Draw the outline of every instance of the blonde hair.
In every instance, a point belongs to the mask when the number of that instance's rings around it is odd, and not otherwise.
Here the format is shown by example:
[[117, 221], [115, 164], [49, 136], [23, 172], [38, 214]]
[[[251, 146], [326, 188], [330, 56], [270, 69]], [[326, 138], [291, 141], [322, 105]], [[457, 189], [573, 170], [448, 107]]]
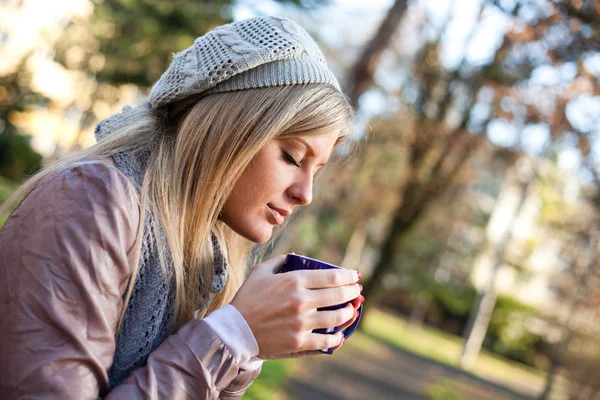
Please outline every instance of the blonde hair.
[[[141, 189], [140, 210], [145, 210], [147, 203], [164, 230], [172, 260], [176, 286], [173, 329], [197, 316], [201, 318], [231, 301], [245, 278], [249, 256], [254, 244], [234, 232], [217, 217], [241, 174], [260, 149], [272, 139], [319, 133], [338, 132], [338, 143], [350, 133], [353, 111], [346, 97], [331, 86], [322, 84], [278, 86], [212, 94], [201, 99], [168, 129], [158, 122], [149, 109], [142, 107], [134, 109], [127, 125], [89, 148], [78, 151], [47, 167], [29, 179], [0, 209], [0, 216], [5, 214], [11, 204], [28, 193], [47, 176], [65, 166], [75, 162], [109, 156], [122, 151], [145, 152], [151, 150]], [[210, 293], [213, 276], [213, 256], [211, 232], [216, 235], [228, 265], [228, 277], [224, 289], [212, 298], [199, 295]], [[119, 330], [130, 298], [139, 266], [137, 261], [133, 270], [119, 323]], [[141, 249], [143, 221], [138, 228], [137, 260]], [[165, 260], [161, 258], [161, 265], [165, 268]]]

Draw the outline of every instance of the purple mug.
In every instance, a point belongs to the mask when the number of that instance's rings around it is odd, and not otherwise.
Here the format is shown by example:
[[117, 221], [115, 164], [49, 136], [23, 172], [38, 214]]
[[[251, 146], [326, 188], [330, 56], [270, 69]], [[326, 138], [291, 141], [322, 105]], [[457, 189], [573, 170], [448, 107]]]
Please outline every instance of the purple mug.
[[[293, 254], [288, 254], [285, 262], [280, 272], [283, 273], [298, 270], [309, 270], [332, 269], [342, 269], [342, 268], [322, 261], [299, 255]], [[343, 330], [344, 337], [347, 338], [355, 331], [359, 323], [362, 313], [363, 305], [361, 304], [358, 309], [359, 315], [353, 324]], [[330, 334], [334, 334], [340, 330], [340, 326], [335, 326], [337, 327], [313, 329], [313, 333]], [[343, 308], [347, 303], [340, 304], [326, 307], [317, 308], [318, 311], [327, 310], [333, 310]], [[333, 354], [333, 348], [328, 349], [319, 350], [319, 351], [326, 354]]]

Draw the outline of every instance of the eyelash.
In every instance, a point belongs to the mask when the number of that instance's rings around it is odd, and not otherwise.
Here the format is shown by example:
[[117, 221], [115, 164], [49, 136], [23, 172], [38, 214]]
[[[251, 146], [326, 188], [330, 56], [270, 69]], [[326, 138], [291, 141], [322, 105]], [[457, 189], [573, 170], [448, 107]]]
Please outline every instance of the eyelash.
[[[285, 151], [283, 151], [284, 158], [291, 164], [295, 165], [296, 167], [301, 168], [301, 166], [290, 154]], [[317, 173], [314, 177], [313, 175], [313, 183], [315, 182]]]
[[289, 153], [284, 151], [283, 153], [286, 160], [290, 163], [294, 165], [299, 168], [301, 167], [300, 163], [295, 160]]

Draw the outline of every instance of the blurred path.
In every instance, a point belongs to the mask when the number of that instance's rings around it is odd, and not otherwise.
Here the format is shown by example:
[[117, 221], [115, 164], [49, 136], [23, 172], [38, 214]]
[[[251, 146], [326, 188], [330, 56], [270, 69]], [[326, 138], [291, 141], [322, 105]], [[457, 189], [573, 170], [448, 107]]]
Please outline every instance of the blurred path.
[[528, 399], [535, 394], [524, 395], [502, 386], [485, 380], [461, 370], [444, 365], [371, 340], [368, 341], [370, 349], [359, 348], [350, 340], [333, 356], [315, 356], [300, 361], [293, 376], [288, 378], [283, 386], [288, 399], [328, 400], [355, 399], [397, 400], [402, 399], [424, 399], [427, 391], [432, 385], [443, 380], [455, 386], [465, 399], [490, 400]]

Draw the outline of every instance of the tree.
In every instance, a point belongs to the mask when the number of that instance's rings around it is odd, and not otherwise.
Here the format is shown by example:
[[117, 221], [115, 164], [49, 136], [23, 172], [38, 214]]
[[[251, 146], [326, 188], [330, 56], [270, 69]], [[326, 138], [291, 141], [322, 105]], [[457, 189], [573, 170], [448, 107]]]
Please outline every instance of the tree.
[[[573, 129], [566, 115], [566, 107], [579, 91], [567, 88], [557, 91], [548, 100], [553, 105], [551, 113], [541, 104], [524, 100], [534, 92], [547, 96], [548, 91], [543, 86], [530, 88], [525, 86], [535, 68], [550, 62], [554, 65], [563, 65], [578, 59], [597, 44], [597, 37], [587, 37], [571, 27], [574, 16], [569, 14], [567, 9], [547, 3], [537, 9], [531, 5], [518, 3], [512, 10], [502, 10], [519, 22], [509, 29], [492, 59], [481, 67], [474, 67], [465, 60], [454, 70], [447, 71], [439, 63], [438, 47], [436, 43], [428, 43], [415, 61], [411, 82], [416, 82], [418, 97], [412, 104], [414, 114], [418, 116], [416, 128], [411, 129], [413, 145], [410, 157], [410, 176], [406, 185], [402, 187], [401, 201], [395, 211], [387, 238], [382, 245], [380, 258], [363, 293], [372, 306], [383, 294], [381, 287], [382, 281], [394, 268], [393, 255], [398, 244], [424, 212], [431, 201], [443, 193], [486, 137], [478, 132], [485, 132], [490, 121], [504, 121], [524, 127], [530, 124], [545, 123], [550, 127], [551, 138], [544, 153], [550, 157], [553, 153], [552, 143], [558, 143], [563, 135], [569, 134]], [[522, 51], [531, 43], [537, 43], [542, 50], [537, 57], [530, 57]], [[526, 7], [538, 13], [535, 19], [524, 21], [520, 13]], [[447, 124], [448, 118], [458, 112], [462, 117], [452, 127]], [[566, 29], [569, 35], [555, 40], [556, 29]], [[587, 80], [585, 67], [577, 66], [576, 74]], [[489, 110], [483, 118], [479, 114], [483, 103]], [[482, 14], [487, 7], [500, 7], [494, 3], [483, 5]], [[586, 136], [580, 135], [581, 146], [585, 148]], [[598, 27], [594, 24], [592, 31], [597, 32]], [[520, 24], [525, 22], [526, 26], [523, 30]]]
[[[94, 0], [94, 10], [89, 20], [74, 20], [66, 27], [64, 35], [56, 44], [56, 59], [70, 69], [88, 70], [94, 74], [94, 78], [100, 83], [108, 83], [112, 85], [132, 84], [146, 89], [157, 81], [170, 64], [173, 53], [189, 47], [195, 39], [218, 26], [232, 21], [232, 13], [235, 2], [231, 0], [206, 0], [202, 1], [182, 0], [169, 1], [151, 0]], [[278, 0], [282, 3], [288, 3], [303, 7], [303, 2], [296, 0]]]
[[[112, 106], [118, 101], [118, 92], [114, 89], [126, 85], [133, 85], [143, 92], [147, 91], [160, 77], [170, 64], [174, 53], [190, 46], [196, 38], [221, 25], [232, 21], [232, 11], [236, 2], [232, 0], [206, 0], [202, 1], [186, 0], [165, 1], [157, 0], [93, 0], [94, 6], [93, 13], [89, 19], [77, 19], [69, 22], [62, 37], [55, 44], [55, 59], [69, 70], [82, 72], [92, 84], [93, 89], [90, 93], [91, 101], [83, 102], [74, 102], [71, 107], [80, 108], [83, 103], [80, 131], [76, 142], [80, 141], [82, 135], [88, 127], [104, 116], [95, 114], [94, 107], [98, 101], [103, 101]], [[303, 8], [311, 8], [328, 3], [329, 0], [316, 3], [308, 1], [294, 0], [275, 0], [281, 3], [290, 4]]]
[[[600, 274], [598, 263], [600, 236], [598, 230], [600, 226], [600, 181], [596, 173], [590, 184], [582, 188], [582, 195], [575, 206], [566, 207], [556, 201], [556, 197], [547, 199], [544, 223], [555, 231], [555, 236], [561, 236], [563, 243], [562, 257], [564, 266], [553, 281], [560, 302], [565, 304], [564, 311], [547, 317], [548, 323], [560, 330], [560, 339], [549, 353], [551, 362], [544, 389], [540, 395], [540, 399], [550, 398], [557, 376], [563, 375], [569, 378], [573, 398], [584, 398], [600, 391], [600, 387], [596, 384], [598, 377], [595, 367], [600, 360], [600, 349], [596, 344], [596, 338], [600, 330], [598, 322], [598, 308], [600, 304], [598, 285]], [[594, 160], [589, 154], [585, 163], [590, 170], [594, 169], [590, 164]]]
[[[474, 364], [482, 346], [495, 305], [497, 295], [495, 286], [498, 273], [503, 263], [505, 250], [511, 239], [512, 231], [528, 196], [534, 173], [532, 167], [525, 162], [521, 162], [518, 170], [508, 172], [495, 210], [500, 212], [492, 216], [488, 232], [496, 232], [492, 236], [488, 247], [484, 250], [483, 259], [489, 263], [490, 274], [483, 292], [478, 295], [472, 309], [465, 331], [465, 342], [459, 364], [466, 369], [470, 369]], [[507, 216], [506, 211], [507, 207], [510, 211]]]
[[365, 46], [361, 53], [351, 68], [347, 78], [345, 91], [352, 105], [356, 107], [360, 96], [373, 85], [373, 76], [375, 72], [383, 51], [388, 47], [399, 25], [406, 10], [407, 4], [407, 0], [396, 0], [387, 13], [375, 34]]
[[43, 96], [30, 89], [31, 74], [25, 68], [26, 58], [19, 65], [14, 72], [2, 77], [0, 81], [0, 175], [18, 182], [40, 169], [42, 157], [30, 146], [30, 138], [23, 135], [11, 121], [11, 113], [16, 112], [21, 112], [34, 105], [42, 106], [48, 101]]

